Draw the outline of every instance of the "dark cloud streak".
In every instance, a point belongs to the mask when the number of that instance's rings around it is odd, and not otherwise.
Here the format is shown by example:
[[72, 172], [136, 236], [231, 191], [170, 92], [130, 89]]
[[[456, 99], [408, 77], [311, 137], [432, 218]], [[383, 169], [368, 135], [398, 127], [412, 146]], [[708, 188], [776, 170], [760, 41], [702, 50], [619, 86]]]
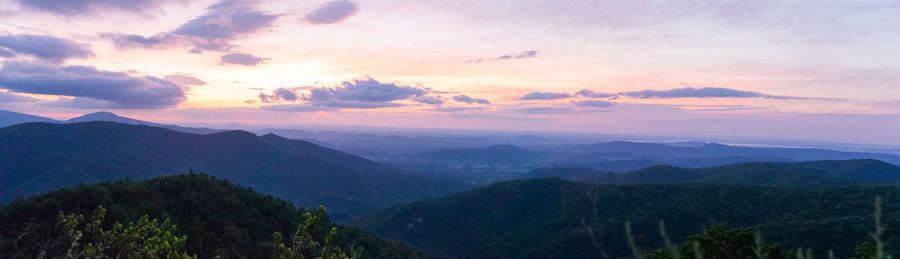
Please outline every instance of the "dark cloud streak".
[[186, 100], [186, 88], [166, 80], [150, 76], [135, 77], [123, 72], [102, 71], [90, 66], [59, 66], [42, 63], [6, 61], [0, 69], [0, 87], [13, 92], [76, 97], [80, 108], [89, 101], [97, 106], [123, 108], [146, 109], [154, 109], [174, 106]]
[[86, 46], [67, 39], [58, 38], [44, 35], [22, 34], [16, 35], [8, 34], [0, 36], [0, 47], [5, 48], [7, 52], [30, 56], [49, 61], [59, 63], [72, 58], [86, 58], [94, 56], [94, 53]]
[[533, 92], [528, 94], [527, 94], [519, 98], [519, 100], [549, 100], [569, 98], [573, 95], [566, 93], [543, 92]]
[[271, 59], [267, 58], [263, 58], [255, 56], [250, 54], [242, 53], [232, 53], [221, 56], [221, 64], [235, 64], [247, 66], [256, 66], [260, 64], [264, 64], [267, 61]]
[[349, 1], [338, 0], [340, 1], [333, 1], [329, 2], [307, 14], [302, 19], [302, 20], [314, 25], [335, 24], [343, 21], [356, 14], [359, 8], [356, 3]]
[[471, 105], [476, 104], [490, 104], [489, 100], [478, 98], [472, 98], [466, 95], [457, 95], [452, 97], [453, 100], [457, 102], [466, 103]]

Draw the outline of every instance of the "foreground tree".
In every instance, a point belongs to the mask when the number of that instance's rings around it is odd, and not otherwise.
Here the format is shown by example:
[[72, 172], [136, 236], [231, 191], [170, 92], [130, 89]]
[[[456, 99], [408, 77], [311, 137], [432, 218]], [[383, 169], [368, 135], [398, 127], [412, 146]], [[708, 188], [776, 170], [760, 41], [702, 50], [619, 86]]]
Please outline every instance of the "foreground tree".
[[[136, 222], [130, 222], [126, 225], [116, 221], [110, 229], [103, 229], [103, 221], [106, 215], [106, 209], [102, 206], [98, 206], [89, 220], [86, 224], [84, 215], [59, 212], [57, 226], [62, 230], [63, 234], [55, 238], [49, 239], [42, 248], [38, 258], [54, 257], [73, 258], [136, 258], [140, 259], [161, 258], [197, 258], [184, 252], [187, 236], [176, 236], [177, 228], [168, 218], [161, 223], [156, 219], [151, 219], [146, 214]], [[60, 254], [64, 249], [65, 253]]]
[[295, 233], [290, 248], [283, 243], [283, 235], [279, 232], [274, 233], [273, 242], [274, 248], [273, 253], [273, 259], [343, 259], [360, 258], [363, 250], [355, 248], [351, 246], [351, 254], [347, 256], [336, 242], [338, 235], [338, 228], [331, 226], [324, 238], [324, 242], [320, 243], [314, 236], [318, 230], [325, 226], [329, 222], [325, 208], [321, 206], [317, 209], [303, 214], [303, 220]]

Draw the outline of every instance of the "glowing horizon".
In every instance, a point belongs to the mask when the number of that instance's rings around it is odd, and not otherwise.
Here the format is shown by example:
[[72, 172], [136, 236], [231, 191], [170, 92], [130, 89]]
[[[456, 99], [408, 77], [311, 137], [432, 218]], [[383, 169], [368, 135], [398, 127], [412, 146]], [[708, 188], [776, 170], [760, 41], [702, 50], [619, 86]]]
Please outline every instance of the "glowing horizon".
[[775, 3], [746, 1], [418, 1], [329, 1], [233, 0], [209, 1], [141, 0], [125, 7], [114, 1], [37, 2], [21, 0], [0, 0], [0, 109], [36, 114], [71, 115], [106, 110], [137, 118], [162, 118], [171, 123], [228, 123], [294, 126], [316, 124], [575, 132], [768, 137], [900, 144], [900, 91], [896, 83], [900, 77], [900, 32], [899, 4], [891, 1], [840, 2], [792, 1]]

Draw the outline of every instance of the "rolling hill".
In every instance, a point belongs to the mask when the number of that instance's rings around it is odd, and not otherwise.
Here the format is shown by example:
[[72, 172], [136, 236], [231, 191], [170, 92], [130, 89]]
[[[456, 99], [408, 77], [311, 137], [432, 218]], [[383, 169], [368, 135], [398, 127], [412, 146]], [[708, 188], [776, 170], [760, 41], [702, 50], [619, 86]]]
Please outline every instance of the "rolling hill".
[[0, 128], [17, 124], [31, 122], [56, 122], [55, 120], [48, 118], [26, 114], [2, 110], [0, 110]]
[[208, 134], [222, 132], [227, 130], [222, 130], [206, 128], [198, 128], [186, 127], [175, 125], [162, 124], [134, 119], [126, 117], [119, 116], [113, 113], [107, 112], [95, 112], [66, 120], [65, 123], [74, 123], [96, 121], [101, 121], [112, 122], [135, 125], [143, 125], [159, 127], [181, 132], [197, 134]]
[[[868, 159], [856, 160], [829, 160], [791, 163], [777, 162], [752, 162], [705, 168], [680, 168], [668, 166], [655, 166], [623, 174], [600, 174], [592, 178], [565, 178], [568, 179], [597, 183], [622, 184], [698, 183], [760, 185], [790, 187], [806, 186], [810, 187], [861, 184], [895, 183], [900, 182], [900, 168], [891, 164], [876, 160]], [[547, 175], [552, 173], [543, 173]]]
[[[396, 238], [437, 255], [462, 258], [597, 258], [601, 250], [616, 258], [630, 255], [623, 224], [631, 221], [633, 231], [644, 247], [655, 249], [662, 245], [657, 222], [665, 220], [668, 233], [676, 243], [683, 242], [686, 236], [700, 232], [706, 226], [718, 223], [752, 227], [760, 230], [765, 240], [780, 244], [786, 249], [811, 248], [821, 258], [831, 248], [838, 257], [851, 257], [855, 245], [867, 240], [874, 227], [872, 200], [876, 197], [884, 197], [884, 225], [893, 226], [900, 224], [900, 207], [893, 205], [900, 200], [900, 188], [888, 186], [825, 188], [781, 188], [753, 186], [683, 184], [655, 185], [594, 185], [550, 178], [509, 181], [442, 198], [395, 206], [357, 219], [354, 224], [387, 238]], [[900, 233], [890, 230], [887, 234], [888, 251], [895, 253], [900, 247]]]
[[[81, 214], [90, 216], [93, 209], [101, 205], [107, 209], [106, 223], [119, 222], [133, 222], [145, 214], [156, 219], [171, 219], [180, 232], [174, 235], [188, 235], [186, 249], [191, 254], [196, 254], [201, 258], [212, 258], [218, 254], [226, 258], [271, 258], [273, 232], [279, 232], [291, 237], [306, 210], [296, 208], [288, 202], [255, 192], [203, 174], [186, 174], [161, 177], [139, 182], [127, 181], [86, 185], [58, 190], [16, 201], [10, 204], [0, 206], [0, 251], [1, 258], [38, 258], [39, 250], [50, 250], [49, 256], [53, 258], [63, 256], [52, 251], [65, 252], [65, 247], [48, 246], [50, 237], [60, 233], [56, 225], [58, 212]], [[351, 244], [363, 248], [365, 258], [415, 258], [420, 255], [400, 243], [385, 241], [354, 228], [340, 227], [338, 243], [348, 251]], [[314, 231], [324, 234], [332, 225], [327, 220]], [[88, 232], [84, 238], [91, 238]]]
[[893, 163], [900, 163], [900, 156], [889, 154], [885, 154], [858, 152], [847, 152], [821, 149], [803, 148], [744, 147], [712, 143], [696, 146], [676, 146], [659, 143], [652, 143], [615, 141], [613, 142], [576, 146], [571, 146], [570, 149], [574, 151], [598, 154], [628, 154], [635, 157], [658, 160], [673, 165], [680, 165], [681, 161], [686, 160], [682, 166], [691, 166], [695, 165], [706, 166], [717, 161], [710, 161], [696, 160], [700, 158], [704, 158], [720, 160], [727, 157], [726, 163], [757, 161], [801, 161], [824, 160], [871, 159], [876, 159]]
[[157, 176], [195, 171], [203, 172], [286, 199], [302, 206], [324, 205], [330, 208], [333, 218], [344, 219], [350, 215], [398, 203], [439, 196], [467, 189], [469, 185], [453, 181], [405, 173], [360, 157], [329, 149], [304, 141], [290, 140], [274, 135], [257, 136], [245, 131], [232, 131], [201, 135], [185, 133], [157, 127], [106, 122], [84, 122], [71, 124], [31, 123], [21, 124], [0, 129], [0, 177], [0, 201], [7, 202], [16, 198], [77, 184], [127, 179], [145, 179]]

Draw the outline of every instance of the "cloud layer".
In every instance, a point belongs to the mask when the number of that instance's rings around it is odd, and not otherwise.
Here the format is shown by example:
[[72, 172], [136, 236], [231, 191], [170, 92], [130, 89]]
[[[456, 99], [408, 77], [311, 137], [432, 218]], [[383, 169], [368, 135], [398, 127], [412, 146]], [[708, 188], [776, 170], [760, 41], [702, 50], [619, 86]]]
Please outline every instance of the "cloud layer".
[[794, 99], [799, 100], [810, 99], [805, 97], [780, 96], [774, 95], [770, 95], [749, 91], [744, 91], [727, 88], [710, 87], [698, 88], [687, 87], [685, 88], [681, 88], [666, 90], [648, 90], [625, 92], [619, 94], [622, 95], [634, 98], [646, 99], [655, 98], [742, 98], [755, 98], [778, 99]]
[[94, 106], [106, 108], [121, 108], [152, 109], [170, 107], [181, 103], [186, 100], [185, 88], [169, 81], [151, 76], [135, 77], [123, 72], [102, 71], [90, 66], [61, 66], [32, 62], [5, 61], [0, 69], [0, 87], [13, 92], [76, 97], [76, 102], [72, 106], [83, 107], [87, 104]]
[[489, 100], [478, 98], [472, 98], [466, 95], [458, 95], [451, 97], [454, 101], [468, 104], [472, 105], [473, 104], [490, 104]]
[[221, 59], [221, 64], [235, 64], [247, 66], [254, 66], [265, 63], [267, 61], [271, 59], [267, 58], [263, 58], [255, 56], [250, 54], [242, 53], [232, 53], [221, 56], [220, 61]]
[[224, 0], [207, 7], [206, 13], [183, 24], [172, 31], [159, 33], [149, 37], [138, 35], [118, 33], [105, 33], [100, 36], [109, 39], [120, 49], [141, 48], [160, 48], [173, 47], [188, 44], [193, 45], [192, 53], [199, 53], [206, 51], [227, 51], [235, 47], [233, 41], [264, 30], [273, 27], [275, 21], [280, 15], [266, 13], [255, 9], [253, 5], [254, 1]]
[[574, 102], [574, 104], [580, 107], [608, 107], [613, 105], [613, 103], [608, 101], [598, 100], [582, 100], [584, 101], [580, 101]]
[[533, 92], [528, 94], [527, 94], [519, 98], [519, 100], [547, 100], [560, 99], [569, 98], [573, 95], [566, 93], [544, 92]]
[[26, 96], [0, 91], [0, 103], [7, 103], [28, 102], [32, 102], [37, 101], [37, 99]]
[[113, 11], [119, 11], [133, 13], [145, 13], [156, 9], [165, 4], [179, 0], [131, 0], [127, 1], [117, 0], [15, 0], [19, 5], [27, 9], [36, 10], [67, 16], [75, 16], [102, 13]]
[[168, 75], [163, 78], [166, 80], [177, 84], [184, 85], [190, 85], [195, 86], [204, 85], [208, 84], [206, 82], [195, 77], [190, 76], [181, 74], [171, 74], [173, 75]]
[[53, 62], [59, 63], [72, 58], [87, 58], [95, 55], [87, 46], [65, 39], [42, 35], [24, 34], [14, 35], [8, 34], [0, 36], [0, 56], [6, 56], [25, 55]]
[[528, 58], [532, 58], [537, 57], [538, 51], [536, 50], [529, 50], [527, 51], [522, 51], [518, 53], [514, 54], [505, 54], [495, 58], [490, 58], [486, 59], [482, 58], [477, 59], [467, 60], [466, 63], [478, 63], [486, 61], [497, 60], [521, 59]]
[[276, 105], [263, 106], [266, 110], [276, 109], [286, 111], [317, 111], [323, 109], [312, 109], [305, 106], [319, 107], [335, 109], [345, 108], [362, 109], [367, 109], [408, 106], [409, 104], [394, 102], [404, 100], [414, 102], [439, 106], [445, 103], [443, 97], [431, 95], [432, 91], [423, 87], [399, 85], [395, 83], [381, 82], [369, 77], [343, 82], [340, 86], [330, 87], [307, 87], [279, 88], [269, 93], [260, 92], [257, 96], [260, 103], [267, 104], [279, 103], [278, 108], [268, 108]]
[[336, 100], [343, 101], [380, 102], [385, 102], [406, 99], [411, 97], [424, 95], [429, 92], [426, 89], [412, 86], [403, 86], [392, 83], [383, 83], [371, 78], [367, 78], [350, 81], [344, 81], [341, 86], [335, 87], [319, 87], [311, 89], [309, 94], [306, 99], [313, 102], [319, 102]]
[[340, 1], [332, 1], [327, 3], [307, 14], [301, 19], [313, 25], [331, 24], [339, 23], [356, 14], [359, 8], [356, 3], [349, 1], [338, 0]]

